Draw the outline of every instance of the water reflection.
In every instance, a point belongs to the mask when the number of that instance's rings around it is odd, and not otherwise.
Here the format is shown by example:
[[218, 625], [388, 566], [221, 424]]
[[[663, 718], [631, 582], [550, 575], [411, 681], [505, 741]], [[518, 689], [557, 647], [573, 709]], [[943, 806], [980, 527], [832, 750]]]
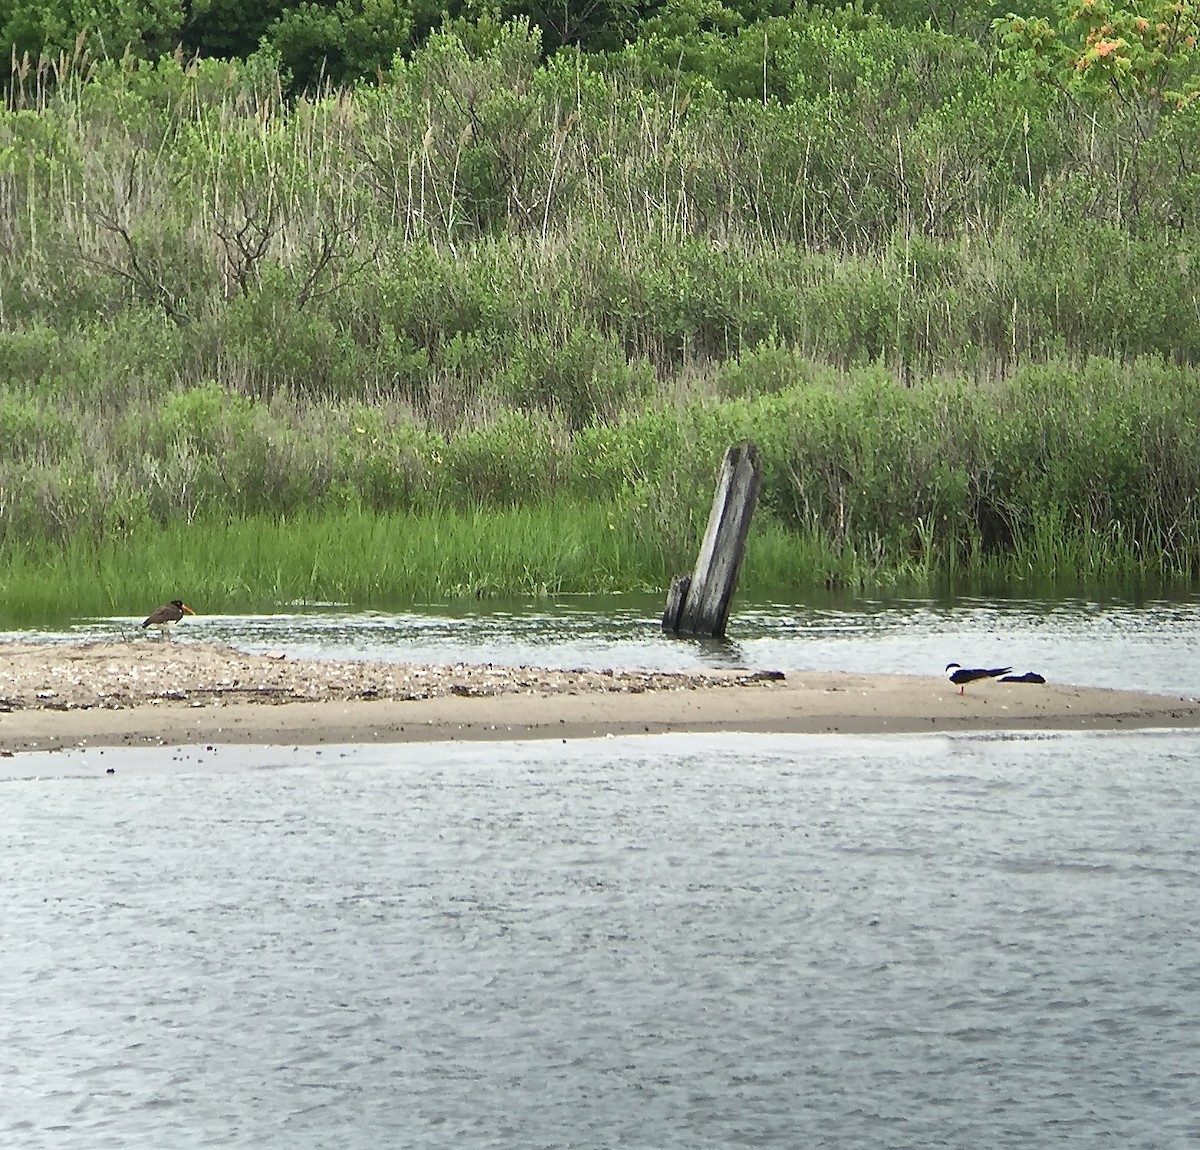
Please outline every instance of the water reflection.
[[676, 637], [670, 641], [692, 651], [698, 665], [706, 668], [719, 669], [744, 669], [751, 666], [751, 660], [743, 644], [728, 637], [721, 639], [686, 637]]
[[[726, 668], [938, 674], [947, 663], [1011, 665], [1019, 672], [1036, 670], [1053, 682], [1188, 694], [1200, 688], [1195, 673], [1200, 647], [1200, 600], [1123, 601], [1003, 599], [872, 599], [736, 605], [725, 642], [664, 637], [660, 625], [662, 604], [658, 596], [618, 596], [433, 608], [395, 612], [354, 612], [331, 606], [265, 616], [199, 616], [180, 626], [176, 639], [226, 642], [251, 651], [283, 651], [298, 657], [356, 658], [435, 663], [463, 662], [593, 669], [660, 669]], [[16, 633], [21, 637], [54, 640], [143, 636], [134, 618], [85, 620], [66, 628]]]

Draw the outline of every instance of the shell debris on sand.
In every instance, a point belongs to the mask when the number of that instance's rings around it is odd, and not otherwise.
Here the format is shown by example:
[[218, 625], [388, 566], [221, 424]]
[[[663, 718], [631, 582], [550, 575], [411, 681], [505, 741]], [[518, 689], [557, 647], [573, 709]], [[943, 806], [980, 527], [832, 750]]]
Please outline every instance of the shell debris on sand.
[[548, 669], [463, 664], [423, 666], [362, 661], [296, 660], [274, 653], [258, 655], [215, 644], [159, 644], [103, 641], [73, 644], [0, 643], [0, 697], [13, 709], [47, 709], [122, 708], [162, 700], [198, 703], [320, 701], [359, 699], [415, 700], [451, 695], [630, 693], [685, 690], [715, 686], [739, 686], [783, 680], [780, 672], [668, 672]]

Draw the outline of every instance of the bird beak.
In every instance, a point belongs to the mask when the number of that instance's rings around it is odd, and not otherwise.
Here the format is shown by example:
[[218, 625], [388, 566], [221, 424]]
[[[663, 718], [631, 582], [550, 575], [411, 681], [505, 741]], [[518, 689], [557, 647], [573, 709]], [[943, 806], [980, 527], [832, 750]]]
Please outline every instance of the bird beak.
[[189, 605], [184, 604], [182, 608], [183, 612], [190, 615], [195, 615], [196, 613]]

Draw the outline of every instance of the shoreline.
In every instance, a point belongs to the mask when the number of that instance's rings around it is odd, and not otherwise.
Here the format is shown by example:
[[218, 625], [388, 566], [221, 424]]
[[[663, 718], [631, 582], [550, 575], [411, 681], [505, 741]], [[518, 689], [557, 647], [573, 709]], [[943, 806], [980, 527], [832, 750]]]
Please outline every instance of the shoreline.
[[484, 665], [420, 666], [359, 661], [298, 660], [279, 655], [255, 655], [211, 644], [139, 642], [0, 644], [0, 753], [98, 747], [228, 744], [299, 745], [584, 738], [661, 733], [896, 734], [943, 732], [1106, 730], [1200, 727], [1200, 701], [1190, 698], [1064, 685], [983, 682], [969, 686], [964, 696], [942, 677], [821, 672], [702, 672], [564, 671]]

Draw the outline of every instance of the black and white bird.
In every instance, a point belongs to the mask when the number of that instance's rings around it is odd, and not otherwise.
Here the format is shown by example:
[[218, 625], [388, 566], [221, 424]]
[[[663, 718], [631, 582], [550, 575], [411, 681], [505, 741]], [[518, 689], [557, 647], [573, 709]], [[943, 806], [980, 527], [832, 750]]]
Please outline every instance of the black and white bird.
[[965, 693], [965, 684], [975, 681], [1002, 676], [1011, 672], [1012, 667], [990, 668], [963, 668], [960, 664], [953, 662], [946, 665], [945, 672], [950, 682], [960, 687], [960, 695]]
[[185, 614], [194, 615], [193, 609], [181, 600], [176, 599], [160, 607], [150, 614], [141, 624], [142, 628], [156, 627], [165, 638], [169, 638], [170, 629], [182, 619]]

